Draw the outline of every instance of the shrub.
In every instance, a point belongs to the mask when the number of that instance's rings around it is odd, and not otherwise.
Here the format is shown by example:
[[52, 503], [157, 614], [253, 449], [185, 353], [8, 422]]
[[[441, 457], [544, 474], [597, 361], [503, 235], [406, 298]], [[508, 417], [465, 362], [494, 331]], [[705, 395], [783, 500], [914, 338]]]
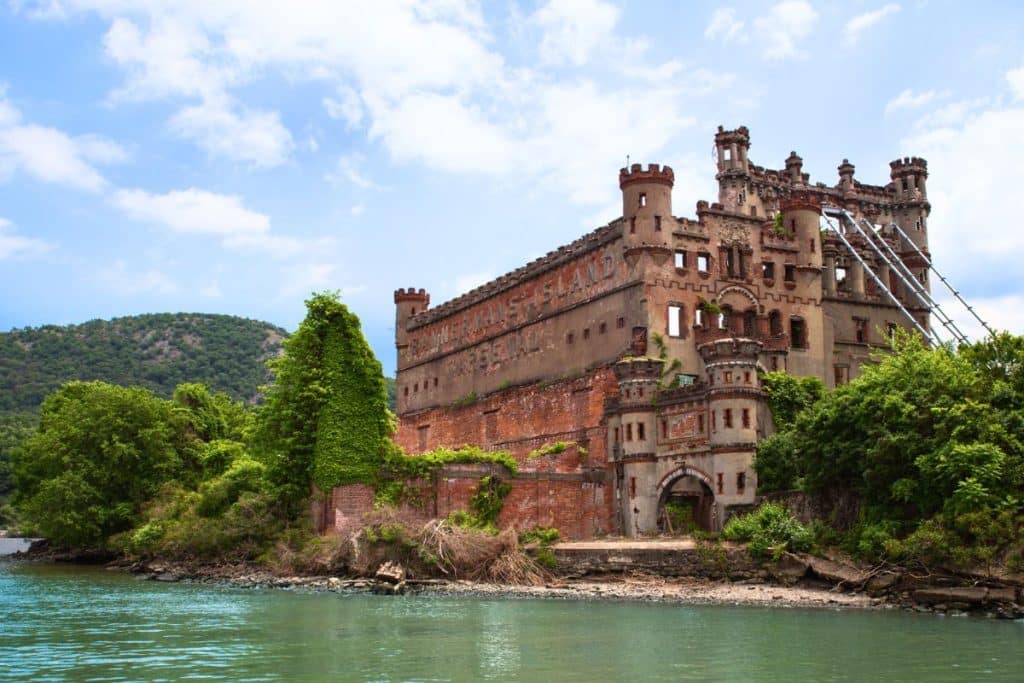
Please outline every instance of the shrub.
[[729, 540], [748, 543], [748, 552], [755, 557], [764, 557], [770, 554], [777, 559], [785, 551], [807, 551], [813, 547], [813, 536], [810, 530], [802, 524], [782, 505], [768, 502], [749, 514], [737, 516], [730, 519], [723, 530], [723, 537]]

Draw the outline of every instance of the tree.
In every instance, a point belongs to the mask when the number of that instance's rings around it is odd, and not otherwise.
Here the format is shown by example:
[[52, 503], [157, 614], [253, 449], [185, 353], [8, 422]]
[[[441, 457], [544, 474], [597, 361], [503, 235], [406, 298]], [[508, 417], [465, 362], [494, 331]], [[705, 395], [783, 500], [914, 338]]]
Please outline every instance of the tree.
[[112, 534], [130, 529], [137, 521], [142, 507], [165, 482], [176, 479], [194, 483], [199, 475], [198, 442], [187, 430], [188, 418], [169, 401], [158, 398], [146, 389], [119, 387], [96, 381], [67, 383], [43, 401], [39, 428], [15, 455], [14, 468], [17, 501], [27, 522], [56, 543], [79, 546], [100, 544]]
[[297, 331], [284, 344], [284, 354], [268, 364], [274, 374], [274, 383], [267, 389], [265, 404], [259, 409], [255, 433], [255, 446], [281, 501], [289, 505], [294, 513], [309, 495], [312, 484], [325, 491], [340, 485], [358, 483], [375, 484], [388, 445], [391, 423], [382, 368], [363, 336], [358, 318], [341, 303], [337, 293], [314, 294], [306, 303], [307, 315]]

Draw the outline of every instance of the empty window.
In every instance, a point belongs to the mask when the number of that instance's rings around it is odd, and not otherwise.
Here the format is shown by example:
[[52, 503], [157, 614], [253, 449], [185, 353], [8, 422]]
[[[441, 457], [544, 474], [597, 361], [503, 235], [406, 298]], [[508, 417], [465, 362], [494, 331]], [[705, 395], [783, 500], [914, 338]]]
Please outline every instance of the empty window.
[[778, 360], [777, 356], [772, 355], [770, 361], [770, 366], [773, 371], [778, 369]]
[[647, 204], [647, 200], [646, 193], [640, 193], [639, 196], [639, 206], [644, 208]]
[[661, 423], [662, 431], [662, 438], [667, 440], [668, 436], [668, 425], [667, 420], [662, 419]]
[[566, 340], [568, 344], [573, 344], [574, 342], [574, 333], [570, 331], [567, 335]]
[[841, 288], [845, 288], [847, 281], [847, 268], [840, 266], [836, 266], [835, 271], [835, 275], [837, 287]]
[[685, 269], [687, 266], [687, 252], [683, 250], [676, 250], [675, 253], [675, 267], [678, 269]]
[[630, 498], [636, 498], [636, 477], [630, 477]]
[[711, 428], [712, 432], [717, 430], [717, 426], [716, 411], [712, 410], [711, 413]]
[[614, 431], [614, 443], [619, 443], [620, 441], [620, 428], [615, 426]]
[[749, 371], [745, 371], [744, 374], [744, 383], [749, 384], [750, 384], [751, 379], [751, 375]]
[[854, 318], [856, 341], [860, 343], [867, 343], [867, 320], [859, 318]]
[[437, 387], [438, 385], [438, 377], [435, 377], [433, 380], [434, 387]]
[[762, 277], [767, 280], [774, 279], [775, 275], [774, 267], [775, 265], [773, 261], [766, 261], [762, 263]]
[[732, 419], [732, 409], [726, 408], [723, 414], [723, 423], [725, 428], [730, 428], [733, 426]]
[[671, 337], [681, 337], [684, 323], [684, 310], [682, 306], [677, 304], [672, 304], [668, 306], [668, 335]]
[[697, 256], [697, 265], [698, 271], [703, 272], [709, 272], [710, 268], [710, 254], [704, 252], [700, 252]]
[[745, 472], [738, 472], [736, 476], [736, 484], [737, 492], [741, 493], [745, 490], [746, 482], [746, 476]]
[[723, 151], [723, 156], [724, 160], [728, 161], [732, 159], [732, 157], [731, 148], [724, 148]]
[[724, 477], [723, 473], [717, 473], [717, 494], [724, 494]]
[[642, 398], [644, 395], [644, 389], [643, 387], [639, 387], [637, 393], [638, 393], [638, 397]]
[[641, 441], [645, 440], [645, 423], [637, 423], [637, 438]]
[[662, 225], [662, 220], [661, 216], [655, 216], [655, 231], [661, 231]]
[[697, 417], [697, 431], [702, 434], [704, 430], [704, 417], [701, 413]]
[[783, 334], [782, 319], [781, 313], [777, 310], [774, 310], [769, 313], [769, 331], [771, 336], [779, 336]]
[[410, 387], [406, 386], [404, 388], [404, 396], [407, 397], [408, 397], [409, 393], [409, 388]]
[[606, 333], [606, 323], [602, 321], [599, 325], [599, 334], [603, 334]]
[[418, 392], [419, 384], [417, 383], [414, 384], [414, 390], [413, 388], [414, 393], [416, 393]]
[[623, 317], [619, 317], [616, 321], [616, 327], [622, 329], [625, 325], [625, 321]]
[[419, 450], [423, 451], [427, 449], [428, 445], [429, 425], [425, 425], [417, 427], [418, 439], [418, 444]]
[[630, 233], [635, 233], [636, 231], [636, 221], [635, 217], [631, 217], [630, 220]]
[[837, 387], [845, 384], [845, 368], [841, 366], [834, 366], [834, 382]]
[[793, 317], [790, 322], [790, 328], [791, 346], [794, 348], [807, 348], [807, 342], [805, 324], [801, 318]]
[[733, 378], [732, 373], [731, 371], [725, 371], [724, 374], [723, 382], [727, 384], [732, 382]]
[[742, 412], [742, 425], [745, 429], [750, 427], [750, 416], [749, 409], [743, 407]]
[[894, 322], [888, 322], [886, 325], [887, 332], [887, 336], [890, 342], [893, 340], [896, 334], [897, 326]]
[[795, 265], [791, 264], [786, 264], [784, 268], [784, 280], [787, 282], [795, 282]]
[[756, 206], [752, 204], [749, 208], [749, 212], [750, 216], [754, 217], [758, 216], [758, 210]]
[[589, 339], [590, 336], [590, 332], [589, 328], [584, 328], [583, 333], [583, 339], [585, 340]]
[[704, 311], [698, 307], [695, 311], [695, 326], [704, 326]]
[[626, 441], [628, 442], [633, 440], [632, 423], [627, 423], [626, 428]]

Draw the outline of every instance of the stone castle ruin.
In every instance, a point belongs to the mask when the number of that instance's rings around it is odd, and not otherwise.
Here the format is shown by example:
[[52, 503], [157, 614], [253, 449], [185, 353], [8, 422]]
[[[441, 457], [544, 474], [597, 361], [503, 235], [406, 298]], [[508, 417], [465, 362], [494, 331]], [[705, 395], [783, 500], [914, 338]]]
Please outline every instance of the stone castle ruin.
[[[854, 165], [843, 159], [836, 184], [812, 183], [795, 151], [778, 171], [751, 163], [749, 130], [718, 128], [716, 136], [718, 201], [696, 203], [696, 218], [675, 217], [670, 199], [675, 176], [669, 166], [635, 164], [619, 172], [623, 216], [471, 292], [434, 308], [423, 288], [395, 291], [396, 317], [398, 442], [411, 454], [467, 444], [511, 452], [521, 464], [499, 519], [501, 525], [557, 527], [565, 538], [585, 538], [600, 534], [640, 535], [664, 529], [666, 502], [689, 506], [699, 527], [718, 530], [730, 514], [754, 504], [758, 480], [752, 466], [755, 444], [774, 430], [758, 372], [777, 370], [820, 378], [830, 388], [850, 381], [899, 327], [931, 337], [929, 293], [927, 163], [917, 157], [892, 161], [890, 182], [873, 186], [854, 179]], [[432, 483], [432, 516], [466, 507], [482, 467], [450, 467]]]

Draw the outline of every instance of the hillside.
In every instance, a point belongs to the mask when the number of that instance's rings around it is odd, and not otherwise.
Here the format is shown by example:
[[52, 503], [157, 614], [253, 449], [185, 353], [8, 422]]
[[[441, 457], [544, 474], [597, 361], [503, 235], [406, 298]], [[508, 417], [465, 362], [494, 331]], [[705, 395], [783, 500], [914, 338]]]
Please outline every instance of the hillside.
[[164, 397], [169, 397], [178, 383], [201, 382], [238, 400], [254, 403], [260, 386], [269, 378], [263, 362], [278, 353], [286, 331], [268, 323], [225, 315], [180, 313], [176, 314], [155, 314], [91, 321], [78, 325], [17, 329], [0, 335], [0, 411], [34, 410], [46, 395], [68, 380], [101, 380], [115, 384], [143, 386]]

